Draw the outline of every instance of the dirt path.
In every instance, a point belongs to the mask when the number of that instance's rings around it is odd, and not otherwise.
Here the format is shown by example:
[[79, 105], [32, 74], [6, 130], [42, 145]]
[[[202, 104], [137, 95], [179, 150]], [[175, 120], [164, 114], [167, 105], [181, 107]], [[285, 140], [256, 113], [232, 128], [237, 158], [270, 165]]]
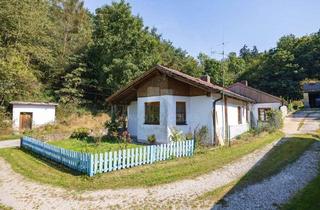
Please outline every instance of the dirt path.
[[20, 139], [16, 139], [12, 140], [4, 140], [0, 141], [0, 149], [3, 148], [18, 147], [20, 146]]
[[115, 208], [128, 208], [137, 207], [141, 208], [145, 205], [166, 209], [170, 204], [178, 208], [187, 207], [191, 205], [190, 201], [197, 196], [222, 186], [242, 176], [262, 158], [277, 142], [268, 145], [264, 148], [247, 155], [233, 163], [207, 174], [194, 179], [189, 179], [177, 182], [149, 188], [124, 189], [114, 190], [102, 190], [78, 193], [80, 192], [70, 191], [47, 185], [39, 184], [26, 179], [21, 175], [14, 172], [11, 168], [9, 164], [0, 158], [0, 203], [10, 206], [16, 209], [86, 209], [90, 207], [94, 209]]

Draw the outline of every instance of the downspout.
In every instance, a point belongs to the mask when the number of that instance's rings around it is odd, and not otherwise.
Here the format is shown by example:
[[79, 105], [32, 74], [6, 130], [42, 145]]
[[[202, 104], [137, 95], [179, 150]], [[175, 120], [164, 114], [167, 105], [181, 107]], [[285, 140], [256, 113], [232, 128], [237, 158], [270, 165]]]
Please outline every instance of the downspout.
[[213, 127], [214, 125], [213, 132], [214, 130], [212, 141], [213, 139], [212, 144], [212, 146], [215, 142], [216, 143], [217, 130], [216, 129], [216, 103], [221, 100], [223, 99], [223, 94], [221, 93], [220, 92], [221, 96], [221, 97], [213, 101], [213, 116], [212, 114], [213, 122]]

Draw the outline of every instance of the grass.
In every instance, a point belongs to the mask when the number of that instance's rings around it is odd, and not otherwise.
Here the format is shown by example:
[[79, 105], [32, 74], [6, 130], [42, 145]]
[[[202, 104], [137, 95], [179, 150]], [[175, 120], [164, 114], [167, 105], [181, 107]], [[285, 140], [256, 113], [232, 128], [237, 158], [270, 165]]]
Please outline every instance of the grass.
[[312, 181], [303, 189], [299, 192], [290, 200], [288, 204], [284, 205], [281, 209], [286, 210], [306, 210], [304, 209], [312, 210], [316, 210], [320, 209], [320, 172], [319, 170], [319, 175]]
[[0, 141], [9, 140], [18, 139], [22, 136], [20, 135], [9, 134], [7, 135], [0, 135]]
[[[198, 197], [195, 202], [209, 203], [211, 205], [216, 202], [223, 204], [225, 203], [224, 197], [231, 194], [237, 190], [240, 190], [246, 186], [259, 182], [278, 173], [289, 164], [293, 162], [299, 158], [305, 150], [306, 151], [316, 140], [320, 140], [312, 135], [300, 135], [288, 138], [285, 142], [280, 144], [272, 149], [261, 162], [257, 166], [253, 168], [245, 175], [241, 179], [232, 182], [226, 185], [216, 189], [208, 192]], [[320, 186], [320, 176], [317, 181], [318, 186]], [[320, 190], [318, 189], [318, 193], [315, 197], [319, 198]], [[307, 208], [300, 208], [303, 209], [309, 209]], [[293, 209], [289, 207], [288, 209]], [[320, 202], [317, 203], [320, 204]]]
[[2, 204], [0, 204], [0, 210], [12, 210], [13, 208], [6, 206]]
[[193, 178], [221, 167], [270, 143], [282, 137], [284, 133], [278, 132], [270, 134], [262, 134], [256, 137], [249, 137], [239, 140], [230, 148], [224, 147], [216, 149], [203, 149], [198, 152], [192, 157], [160, 162], [152, 165], [148, 165], [97, 175], [93, 177], [89, 177], [85, 175], [74, 174], [69, 170], [46, 160], [41, 160], [39, 157], [18, 149], [3, 149], [0, 154], [5, 160], [11, 164], [13, 170], [35, 181], [39, 182], [76, 190], [90, 190], [110, 188], [140, 187], [144, 187], [162, 184], [171, 182], [187, 178]]
[[103, 141], [99, 144], [92, 142], [84, 140], [70, 139], [65, 139], [67, 140], [63, 140], [48, 142], [48, 143], [56, 146], [75, 151], [84, 152], [95, 153], [112, 151], [116, 151], [122, 149], [139, 147], [139, 145], [135, 144], [129, 144], [119, 143], [115, 141]]

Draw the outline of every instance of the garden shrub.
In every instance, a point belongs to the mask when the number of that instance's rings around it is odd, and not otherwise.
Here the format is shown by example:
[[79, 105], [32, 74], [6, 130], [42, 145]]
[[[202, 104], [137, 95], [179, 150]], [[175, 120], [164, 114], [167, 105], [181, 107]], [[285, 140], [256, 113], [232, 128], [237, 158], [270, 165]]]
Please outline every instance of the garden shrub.
[[175, 142], [180, 141], [181, 141], [185, 140], [185, 136], [184, 136], [183, 132], [174, 127], [170, 129], [171, 131], [171, 133], [169, 137], [171, 141]]
[[264, 132], [273, 132], [283, 127], [283, 120], [281, 111], [273, 109], [269, 111], [267, 113], [267, 120], [268, 121], [264, 122], [259, 121], [257, 127], [253, 130], [254, 134], [258, 134]]
[[283, 120], [281, 111], [279, 110], [271, 110], [267, 112], [267, 131], [272, 132], [281, 128], [282, 128], [283, 124]]
[[288, 104], [288, 109], [289, 111], [293, 111], [301, 109], [304, 107], [303, 101], [299, 100], [296, 100], [292, 101], [292, 102]]
[[193, 138], [193, 134], [190, 132], [185, 135], [186, 140], [192, 140]]
[[121, 142], [126, 144], [131, 143], [132, 140], [129, 132], [127, 131], [123, 131], [120, 136], [120, 138]]
[[75, 138], [79, 140], [83, 140], [88, 138], [89, 136], [89, 129], [87, 128], [78, 128], [76, 129], [75, 129], [71, 135], [71, 138]]
[[153, 133], [152, 135], [149, 135], [147, 139], [150, 144], [154, 144], [156, 141], [156, 137]]
[[11, 134], [12, 132], [12, 122], [10, 118], [10, 114], [7, 112], [6, 112], [5, 108], [1, 107], [0, 107], [0, 134], [3, 135]]
[[194, 137], [195, 139], [195, 145], [198, 146], [202, 146], [208, 143], [209, 141], [208, 142], [209, 138], [209, 135], [207, 126], [203, 126], [199, 129], [197, 129], [196, 128]]

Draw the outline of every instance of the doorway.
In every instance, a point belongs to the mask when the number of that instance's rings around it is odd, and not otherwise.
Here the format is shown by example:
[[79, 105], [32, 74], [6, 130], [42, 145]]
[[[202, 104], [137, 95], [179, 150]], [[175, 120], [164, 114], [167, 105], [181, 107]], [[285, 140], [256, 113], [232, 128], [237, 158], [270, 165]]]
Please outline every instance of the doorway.
[[20, 122], [19, 129], [22, 130], [31, 130], [32, 128], [32, 112], [21, 112], [20, 115]]
[[310, 108], [320, 108], [320, 92], [316, 92], [312, 93], [309, 93], [309, 102]]

